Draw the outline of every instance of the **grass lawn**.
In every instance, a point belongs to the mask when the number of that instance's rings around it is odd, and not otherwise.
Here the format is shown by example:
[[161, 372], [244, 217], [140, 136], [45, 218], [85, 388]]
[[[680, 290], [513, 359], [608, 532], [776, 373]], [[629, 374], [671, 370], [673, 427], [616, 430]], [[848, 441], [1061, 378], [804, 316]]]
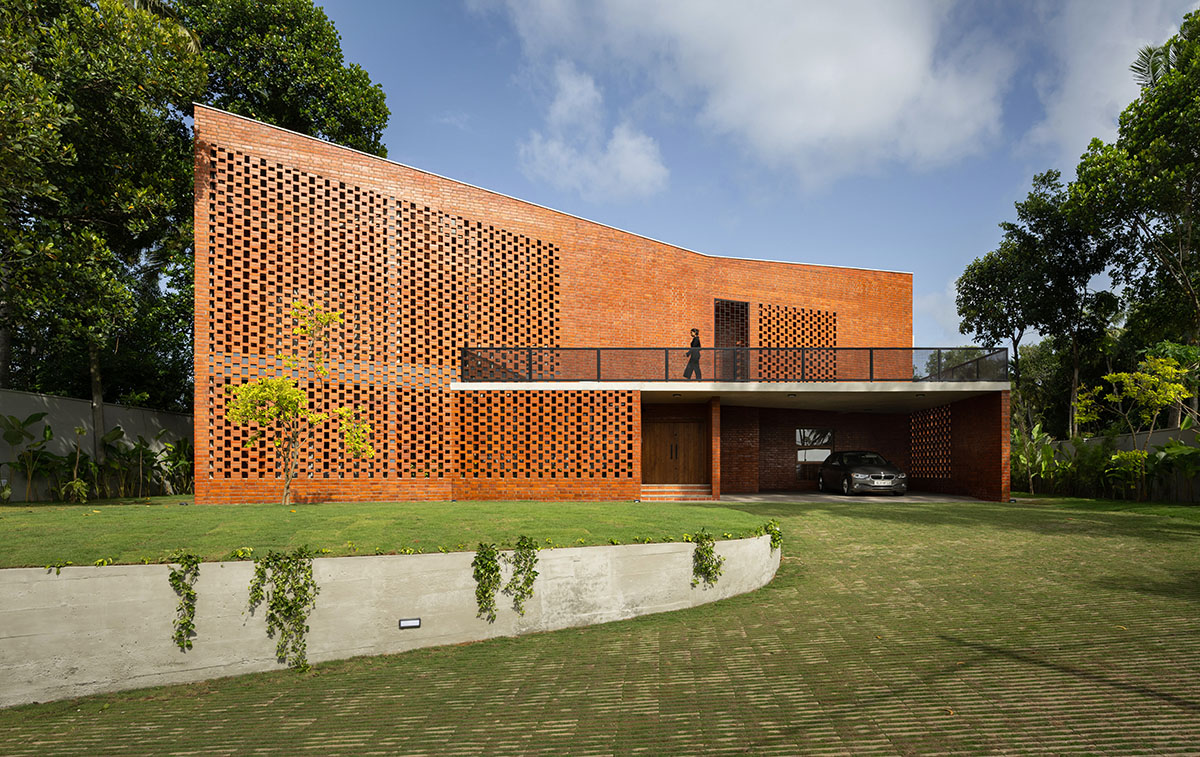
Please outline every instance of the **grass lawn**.
[[248, 546], [258, 554], [301, 546], [330, 549], [329, 555], [396, 553], [406, 550], [429, 552], [474, 550], [481, 540], [512, 547], [520, 535], [528, 535], [542, 544], [564, 546], [628, 543], [638, 540], [679, 540], [705, 526], [718, 539], [747, 534], [766, 521], [743, 511], [678, 503], [514, 502], [426, 502], [274, 505], [196, 506], [186, 497], [159, 497], [147, 499], [108, 500], [80, 505], [23, 504], [0, 507], [0, 567], [41, 566], [58, 563], [89, 565], [102, 558], [118, 563], [158, 562], [179, 548], [198, 554], [206, 561], [227, 559], [233, 550]]
[[1137, 502], [1126, 500], [1087, 499], [1041, 494], [1014, 493], [1013, 497], [1024, 504], [1098, 512], [1123, 512], [1180, 518], [1200, 523], [1200, 505], [1145, 502]]
[[1197, 754], [1200, 746], [1200, 525], [1187, 518], [1103, 510], [1086, 502], [914, 503], [858, 498], [824, 503], [724, 503], [710, 508], [714, 517], [732, 506], [754, 524], [779, 517], [784, 531], [784, 559], [775, 581], [757, 592], [694, 609], [587, 628], [317, 665], [309, 675], [286, 671], [0, 710], [0, 752], [6, 755], [183, 754], [630, 754]]

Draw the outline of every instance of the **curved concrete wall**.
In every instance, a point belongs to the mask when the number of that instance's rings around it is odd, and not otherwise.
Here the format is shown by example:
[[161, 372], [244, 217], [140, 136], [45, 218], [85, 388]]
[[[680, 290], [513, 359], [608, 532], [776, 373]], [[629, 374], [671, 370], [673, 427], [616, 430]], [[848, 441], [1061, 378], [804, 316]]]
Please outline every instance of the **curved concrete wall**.
[[[556, 549], [539, 552], [538, 577], [524, 617], [517, 616], [506, 596], [497, 595], [498, 617], [493, 625], [477, 618], [470, 553], [314, 559], [314, 577], [321, 591], [309, 622], [308, 653], [311, 662], [378, 654], [605, 622], [699, 605], [759, 588], [773, 578], [781, 558], [764, 537], [716, 543], [716, 552], [725, 558], [724, 573], [714, 588], [691, 588], [693, 545], [682, 543]], [[274, 655], [275, 641], [265, 635], [264, 607], [247, 613], [247, 589], [253, 573], [252, 562], [203, 563], [197, 583], [196, 634], [193, 650], [181, 652], [171, 640], [178, 599], [168, 584], [168, 566], [65, 567], [59, 576], [42, 569], [0, 570], [0, 706], [67, 698], [94, 693], [199, 680], [281, 668]], [[400, 618], [421, 618], [420, 629], [398, 630]]]

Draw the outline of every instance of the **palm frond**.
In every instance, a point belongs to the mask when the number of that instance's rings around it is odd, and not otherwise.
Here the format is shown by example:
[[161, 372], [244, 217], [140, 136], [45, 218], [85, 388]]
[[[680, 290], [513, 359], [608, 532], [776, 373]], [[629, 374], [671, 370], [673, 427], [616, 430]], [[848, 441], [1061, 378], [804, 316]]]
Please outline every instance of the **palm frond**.
[[166, 22], [170, 22], [173, 32], [185, 40], [188, 51], [193, 54], [199, 54], [201, 48], [198, 36], [184, 24], [180, 15], [172, 2], [168, 0], [121, 0], [131, 10], [143, 11], [151, 14]]
[[1165, 46], [1146, 45], [1140, 49], [1134, 62], [1130, 65], [1130, 69], [1134, 76], [1136, 81], [1142, 89], [1153, 89], [1164, 72], [1165, 54]]

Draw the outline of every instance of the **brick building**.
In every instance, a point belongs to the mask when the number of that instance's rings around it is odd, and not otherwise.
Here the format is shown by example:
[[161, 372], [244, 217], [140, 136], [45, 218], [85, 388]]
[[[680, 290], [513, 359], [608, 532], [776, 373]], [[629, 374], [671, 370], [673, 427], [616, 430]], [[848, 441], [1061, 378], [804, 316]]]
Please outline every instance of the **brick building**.
[[[277, 354], [295, 349], [289, 306], [298, 299], [344, 312], [346, 322], [334, 330], [331, 376], [303, 378], [316, 409], [361, 405], [374, 429], [375, 458], [346, 461], [336, 430], [320, 428], [292, 489], [298, 501], [505, 498], [639, 500], [686, 490], [689, 496], [813, 488], [817, 461], [829, 450], [875, 449], [910, 472], [910, 488], [1002, 500], [1008, 497], [1008, 385], [1004, 350], [964, 352], [912, 348], [912, 274], [719, 257], [696, 253], [207, 107], [196, 106], [195, 420], [197, 501], [231, 503], [275, 500], [281, 488], [268, 447], [244, 448], [249, 431], [226, 422], [224, 387], [278, 370]], [[684, 380], [691, 328], [701, 330], [700, 379]]]

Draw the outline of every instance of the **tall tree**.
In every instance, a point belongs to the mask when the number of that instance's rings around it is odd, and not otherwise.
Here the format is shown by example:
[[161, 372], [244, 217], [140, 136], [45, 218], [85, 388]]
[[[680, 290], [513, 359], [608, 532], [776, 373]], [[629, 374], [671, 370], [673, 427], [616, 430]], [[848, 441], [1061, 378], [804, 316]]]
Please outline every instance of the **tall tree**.
[[1058, 171], [1051, 170], [1034, 176], [1032, 188], [1024, 201], [1015, 204], [1018, 221], [1002, 223], [1006, 240], [1026, 250], [1025, 258], [1040, 261], [1038, 272], [1043, 279], [1033, 314], [1032, 324], [1042, 335], [1062, 336], [1069, 347], [1072, 367], [1068, 427], [1071, 437], [1076, 434], [1075, 408], [1080, 382], [1080, 347], [1085, 342], [1097, 338], [1103, 333], [1116, 310], [1116, 300], [1107, 292], [1091, 291], [1091, 281], [1107, 268], [1111, 253], [1107, 246], [1097, 243], [1081, 213], [1071, 203]]
[[143, 275], [149, 253], [158, 253], [191, 207], [180, 200], [189, 197], [191, 178], [180, 168], [191, 154], [190, 137], [181, 119], [182, 109], [204, 89], [204, 62], [187, 51], [184, 39], [150, 15], [113, 0], [99, 0], [93, 5], [63, 0], [40, 0], [32, 10], [40, 30], [28, 54], [31, 71], [58, 84], [56, 96], [75, 116], [61, 127], [61, 140], [75, 152], [73, 161], [49, 161], [43, 164], [45, 179], [54, 190], [29, 210], [26, 230], [40, 245], [11, 273], [24, 302], [18, 317], [85, 344], [95, 427], [104, 429], [101, 352], [111, 345], [118, 330], [131, 319], [137, 280]]
[[210, 72], [208, 87], [200, 101], [228, 111], [385, 157], [382, 133], [390, 117], [382, 88], [357, 64], [345, 64], [339, 33], [324, 12], [310, 0], [178, 0], [177, 6], [184, 21], [198, 35]]
[[1081, 214], [1071, 205], [1059, 172], [1051, 170], [1035, 176], [1026, 200], [1015, 203], [1017, 222], [1002, 222], [1003, 237], [999, 249], [970, 264], [958, 282], [958, 305], [963, 331], [992, 344], [1004, 335], [1013, 343], [1015, 383], [1020, 391], [1019, 341], [1028, 328], [1047, 336], [1062, 336], [1073, 362], [1067, 428], [1074, 435], [1075, 399], [1079, 387], [1080, 345], [1102, 334], [1117, 307], [1113, 297], [1090, 290], [1092, 279], [1107, 268], [1109, 248], [1097, 244]]
[[[191, 403], [193, 151], [186, 117], [194, 100], [382, 155], [381, 133], [389, 117], [382, 92], [358, 66], [345, 66], [336, 29], [311, 0], [0, 0], [0, 387], [9, 373], [18, 388], [90, 397], [92, 375], [108, 376], [101, 389], [108, 401], [134, 395], [155, 408], [183, 409]], [[68, 259], [97, 272], [97, 284], [118, 282], [127, 296], [113, 300], [112, 318], [72, 320], [78, 301], [56, 309], [50, 287], [40, 290], [46, 297], [14, 285], [19, 276], [62, 277]], [[93, 173], [97, 197], [123, 175], [122, 192], [132, 188], [137, 171], [147, 192], [124, 206], [81, 201], [77, 191]], [[52, 168], [74, 188], [74, 215], [61, 215], [66, 206], [46, 201], [50, 194], [63, 195], [47, 174]], [[138, 98], [160, 123], [140, 138], [146, 119], [117, 123]], [[54, 24], [74, 14], [83, 19], [72, 41]], [[157, 40], [138, 71], [126, 65], [146, 43], [145, 34]], [[99, 349], [91, 351], [81, 341], [78, 323], [90, 323]], [[137, 233], [111, 210], [121, 207], [145, 224]], [[82, 228], [97, 232], [108, 253], [91, 245], [88, 237], [70, 237]], [[211, 88], [194, 74], [205, 65], [214, 70]], [[101, 56], [90, 69], [71, 50]], [[138, 18], [138, 31], [132, 35], [124, 18]], [[103, 143], [110, 131], [119, 137], [110, 148]], [[206, 47], [193, 54], [202, 30]], [[168, 56], [187, 65], [162, 66]], [[95, 18], [112, 18], [114, 23], [96, 26]], [[141, 153], [127, 151], [129, 135]], [[54, 54], [54, 38], [63, 40], [62, 50]], [[106, 260], [107, 274], [94, 268]], [[159, 96], [172, 88], [178, 97]], [[125, 92], [112, 90], [125, 80]], [[86, 153], [72, 163], [78, 148]]]
[[8, 0], [0, 4], [0, 389], [9, 388], [9, 369], [14, 324], [28, 304], [13, 280], [36, 253], [40, 242], [29, 231], [39, 204], [56, 199], [57, 193], [47, 174], [49, 166], [56, 164], [70, 164], [74, 159], [73, 147], [63, 141], [62, 128], [76, 119], [70, 103], [62, 98], [60, 81], [39, 71], [37, 47], [42, 30], [37, 20], [34, 0]]
[[1071, 190], [1075, 206], [1086, 212], [1097, 234], [1102, 234], [1117, 253], [1114, 277], [1133, 298], [1142, 298], [1166, 281], [1175, 295], [1187, 304], [1189, 313], [1188, 338], [1193, 345], [1200, 340], [1200, 261], [1196, 226], [1200, 218], [1200, 84], [1200, 11], [1186, 15], [1179, 32], [1154, 53], [1140, 55], [1160, 62], [1133, 66], [1143, 88], [1141, 94], [1120, 116], [1118, 137], [1114, 145], [1093, 139], [1077, 170], [1078, 177]]
[[1041, 278], [1038, 274], [1039, 261], [1030, 257], [1026, 249], [1005, 239], [997, 249], [970, 263], [956, 282], [958, 313], [960, 317], [960, 333], [973, 336], [974, 341], [990, 346], [1008, 342], [1013, 370], [1013, 383], [1019, 390], [1021, 386], [1020, 344], [1036, 318], [1035, 312], [1041, 293]]

